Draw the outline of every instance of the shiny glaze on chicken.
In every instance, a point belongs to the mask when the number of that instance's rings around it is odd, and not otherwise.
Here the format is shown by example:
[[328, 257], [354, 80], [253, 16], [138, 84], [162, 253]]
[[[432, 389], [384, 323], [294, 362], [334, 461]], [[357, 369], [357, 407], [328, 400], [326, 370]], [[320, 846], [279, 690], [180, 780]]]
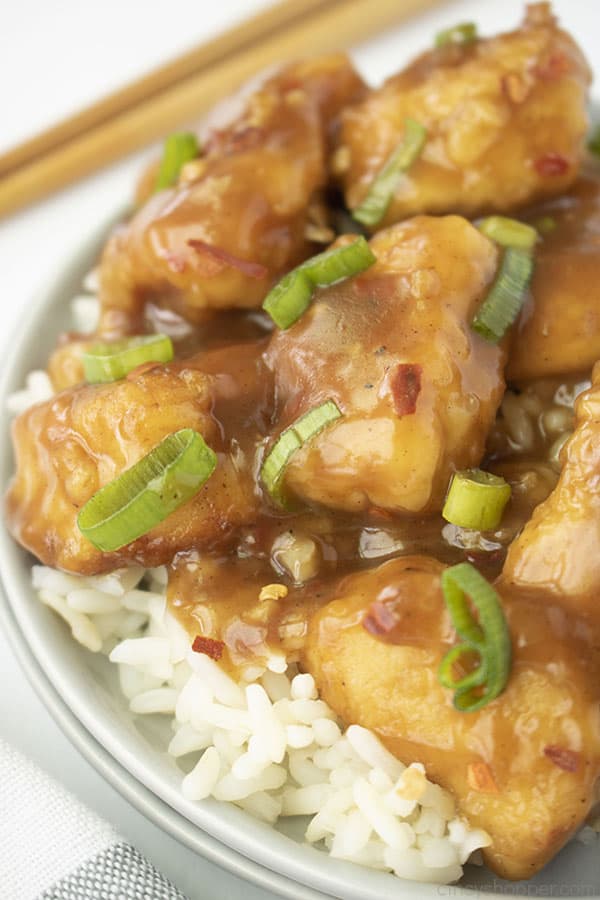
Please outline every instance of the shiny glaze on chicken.
[[547, 4], [531, 5], [520, 30], [459, 46], [454, 44], [428, 51], [344, 113], [337, 162], [348, 205], [352, 208], [360, 203], [373, 177], [402, 136], [404, 118], [411, 116], [427, 127], [429, 137], [423, 153], [408, 174], [388, 210], [383, 225], [422, 212], [440, 213], [457, 212], [473, 216], [491, 210], [510, 210], [529, 201], [563, 192], [575, 179], [587, 125], [583, 100], [591, 76], [586, 62], [572, 38], [558, 28]]
[[[339, 584], [332, 601], [312, 620], [306, 650], [306, 665], [316, 678], [324, 698], [350, 722], [360, 715], [362, 724], [373, 729], [399, 758], [422, 761], [431, 777], [453, 792], [468, 820], [489, 831], [493, 845], [484, 851], [487, 862], [503, 877], [525, 879], [558, 850], [592, 804], [594, 786], [600, 770], [600, 652], [598, 623], [576, 618], [557, 601], [543, 603], [502, 589], [503, 606], [513, 640], [513, 663], [509, 685], [501, 696], [479, 712], [466, 714], [454, 710], [436, 676], [442, 655], [454, 643], [453, 628], [441, 595], [439, 575], [443, 565], [429, 557], [409, 556], [389, 562], [367, 573], [349, 576]], [[364, 622], [374, 604], [382, 604], [396, 619], [393, 629], [375, 641]]]
[[185, 176], [175, 188], [153, 195], [125, 228], [117, 230], [104, 251], [100, 269], [102, 310], [100, 329], [106, 335], [139, 330], [145, 302], [158, 297], [192, 320], [207, 310], [258, 306], [275, 279], [311, 253], [309, 222], [311, 205], [319, 202], [318, 192], [326, 187], [330, 132], [341, 107], [361, 95], [364, 85], [345, 56], [288, 66], [250, 97], [242, 117], [226, 130], [214, 132], [205, 144], [205, 151], [188, 180]]

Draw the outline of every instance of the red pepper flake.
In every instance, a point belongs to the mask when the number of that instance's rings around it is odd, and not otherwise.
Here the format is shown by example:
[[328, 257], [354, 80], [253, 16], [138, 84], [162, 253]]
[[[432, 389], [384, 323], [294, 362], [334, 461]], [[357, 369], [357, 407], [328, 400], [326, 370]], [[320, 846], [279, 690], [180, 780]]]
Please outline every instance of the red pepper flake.
[[186, 266], [185, 260], [181, 258], [181, 257], [174, 253], [167, 252], [164, 256], [168, 267], [173, 272], [178, 274], [183, 272], [185, 270]]
[[192, 646], [192, 650], [195, 652], [202, 653], [208, 656], [212, 659], [218, 661], [222, 656], [225, 645], [223, 641], [197, 635], [194, 639]]
[[264, 278], [268, 273], [268, 269], [263, 265], [238, 258], [223, 249], [209, 244], [199, 239], [188, 239], [187, 244], [195, 250], [206, 261], [205, 274], [209, 277], [217, 274], [226, 268], [233, 268], [238, 270], [248, 277], [255, 279]]
[[227, 143], [227, 150], [234, 152], [239, 152], [251, 149], [257, 146], [262, 139], [265, 133], [265, 129], [255, 126], [245, 125], [234, 130]]
[[544, 748], [544, 755], [550, 759], [555, 765], [565, 771], [573, 773], [577, 771], [579, 764], [579, 760], [580, 754], [574, 751], [554, 745], [549, 745]]
[[535, 68], [535, 72], [542, 80], [551, 81], [556, 80], [565, 75], [571, 70], [571, 63], [567, 55], [561, 52], [557, 52], [552, 54], [545, 60], [539, 63]]
[[498, 787], [495, 781], [490, 767], [482, 761], [470, 763], [467, 768], [467, 780], [470, 787], [477, 791], [485, 793], [499, 793]]
[[390, 381], [395, 410], [399, 416], [410, 415], [416, 411], [417, 400], [421, 390], [421, 382], [422, 366], [418, 364], [399, 364]]
[[223, 152], [226, 139], [228, 136], [228, 131], [224, 129], [213, 128], [206, 137], [203, 143], [203, 147], [204, 155], [207, 156], [215, 155]]
[[535, 164], [535, 168], [538, 173], [543, 176], [558, 176], [563, 175], [569, 170], [569, 162], [565, 157], [557, 153], [551, 152], [536, 159]]
[[227, 155], [248, 150], [257, 146], [264, 136], [265, 129], [255, 126], [240, 124], [236, 129], [214, 129], [204, 142], [204, 152], [206, 156]]
[[369, 607], [362, 621], [362, 624], [366, 631], [377, 637], [391, 632], [398, 623], [398, 619], [392, 610], [384, 603], [380, 601], [373, 601]]

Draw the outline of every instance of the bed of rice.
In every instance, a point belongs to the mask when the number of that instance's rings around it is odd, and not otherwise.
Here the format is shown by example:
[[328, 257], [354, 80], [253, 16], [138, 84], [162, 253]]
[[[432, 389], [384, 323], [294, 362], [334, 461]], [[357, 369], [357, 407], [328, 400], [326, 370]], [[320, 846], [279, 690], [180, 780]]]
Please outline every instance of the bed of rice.
[[118, 668], [121, 688], [134, 715], [168, 715], [174, 732], [167, 751], [175, 758], [193, 756], [193, 767], [181, 780], [185, 797], [197, 803], [210, 796], [234, 804], [270, 824], [285, 816], [308, 816], [305, 841], [326, 848], [333, 856], [395, 873], [400, 877], [442, 883], [454, 881], [462, 875], [462, 866], [476, 849], [490, 843], [484, 831], [472, 829], [456, 815], [454, 802], [449, 794], [428, 780], [421, 764], [403, 765], [383, 747], [374, 734], [356, 724], [344, 729], [332, 710], [318, 696], [313, 678], [274, 653], [264, 666], [248, 666], [238, 684], [210, 657], [190, 651], [190, 638], [166, 607], [166, 569], [145, 570], [135, 567], [96, 577], [73, 576], [41, 566], [33, 566], [33, 584], [41, 600], [66, 620], [75, 639], [91, 651], [104, 653]]
[[[210, 797], [235, 804], [250, 814], [273, 825], [281, 817], [308, 816], [304, 840], [336, 857], [424, 882], [447, 883], [460, 879], [466, 861], [479, 862], [478, 849], [490, 844], [489, 836], [457, 816], [452, 795], [428, 780], [422, 764], [404, 765], [388, 752], [373, 733], [357, 725], [344, 726], [317, 693], [313, 677], [274, 653], [263, 665], [248, 666], [237, 683], [208, 656], [192, 652], [188, 636], [166, 605], [166, 570], [131, 567], [104, 576], [80, 577], [37, 565], [32, 570], [33, 584], [41, 601], [65, 620], [74, 638], [91, 652], [105, 654], [118, 669], [120, 685], [133, 715], [158, 715], [170, 717], [173, 734], [167, 752], [177, 759], [187, 757], [187, 774], [182, 777], [182, 792], [195, 803]], [[47, 373], [35, 370], [27, 377], [26, 388], [10, 397], [9, 407], [15, 414], [53, 394]], [[73, 301], [74, 324], [79, 332], [92, 331], [98, 314], [93, 275], [84, 284], [89, 293]]]
[[[81, 577], [37, 565], [32, 568], [33, 585], [41, 601], [65, 620], [75, 639], [92, 653], [103, 653], [118, 668], [120, 685], [132, 714], [169, 716], [173, 733], [167, 752], [177, 759], [187, 757], [181, 792], [195, 803], [210, 797], [235, 804], [250, 814], [271, 824], [286, 816], [308, 816], [305, 840], [337, 857], [420, 881], [446, 883], [460, 879], [466, 860], [477, 861], [477, 849], [489, 844], [489, 836], [457, 816], [452, 796], [427, 778], [422, 764], [405, 766], [386, 750], [373, 733], [357, 725], [344, 726], [317, 693], [314, 679], [275, 653], [264, 664], [246, 667], [237, 684], [214, 660], [191, 650], [189, 637], [166, 605], [166, 570], [133, 567], [102, 576]], [[47, 373], [37, 370], [27, 375], [25, 388], [9, 397], [9, 410], [16, 414], [54, 394]], [[74, 328], [80, 333], [93, 332], [97, 319], [96, 282], [93, 272], [84, 283], [86, 293], [73, 299]]]

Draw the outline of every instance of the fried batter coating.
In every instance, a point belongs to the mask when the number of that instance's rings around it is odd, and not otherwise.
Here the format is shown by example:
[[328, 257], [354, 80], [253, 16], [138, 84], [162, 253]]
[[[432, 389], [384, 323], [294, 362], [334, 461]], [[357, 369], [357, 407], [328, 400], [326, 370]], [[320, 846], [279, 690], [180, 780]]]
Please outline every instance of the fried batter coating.
[[286, 67], [249, 98], [244, 114], [224, 131], [212, 133], [201, 157], [182, 171], [178, 185], [153, 195], [128, 224], [117, 229], [106, 246], [100, 268], [102, 314], [100, 330], [105, 338], [139, 330], [145, 302], [161, 295], [185, 317], [193, 319], [207, 309], [249, 308], [259, 306], [273, 280], [312, 252], [305, 234], [312, 198], [327, 183], [327, 150], [329, 135], [342, 106], [363, 92], [362, 82], [345, 56], [338, 55]]
[[568, 194], [542, 204], [527, 212], [524, 218], [535, 224], [547, 217], [552, 220], [554, 230], [543, 235], [535, 250], [536, 264], [530, 292], [514, 334], [507, 369], [507, 377], [512, 381], [589, 371], [600, 356], [600, 306], [596, 291], [600, 278], [600, 174], [596, 166], [594, 171], [578, 179]]
[[90, 336], [82, 336], [67, 334], [61, 335], [57, 346], [48, 360], [47, 369], [54, 390], [58, 392], [82, 383], [85, 381], [83, 358], [84, 353], [89, 349], [94, 342]]
[[293, 327], [274, 336], [265, 357], [274, 374], [280, 407], [277, 431], [282, 430], [296, 418], [331, 397], [344, 415], [294, 453], [285, 471], [285, 488], [304, 499], [339, 509], [358, 511], [376, 507], [402, 514], [440, 510], [452, 471], [478, 464], [504, 388], [505, 349], [482, 340], [468, 325], [496, 273], [497, 248], [465, 219], [418, 217], [377, 234], [370, 243], [378, 262], [360, 275], [318, 293], [314, 303]]
[[377, 173], [402, 139], [405, 119], [411, 116], [427, 128], [428, 137], [424, 150], [399, 185], [381, 225], [389, 224], [417, 213], [460, 212], [468, 216], [491, 210], [505, 211], [539, 198], [556, 195], [572, 184], [577, 172], [587, 126], [585, 102], [590, 72], [583, 55], [571, 37], [559, 29], [547, 3], [529, 5], [522, 27], [513, 32], [459, 46], [453, 45], [427, 51], [363, 101], [345, 110], [337, 155], [346, 199], [351, 210], [361, 203]]
[[512, 587], [540, 590], [544, 595], [559, 596], [577, 612], [586, 613], [599, 619], [598, 593], [600, 589], [600, 363], [594, 367], [592, 388], [579, 396], [575, 404], [575, 430], [561, 453], [563, 465], [557, 486], [547, 499], [535, 509], [529, 522], [510, 546], [502, 575], [502, 580]]
[[7, 496], [8, 523], [15, 538], [47, 565], [82, 574], [97, 574], [131, 562], [153, 566], [170, 562], [177, 551], [198, 544], [218, 543], [227, 537], [234, 523], [247, 520], [255, 513], [251, 485], [240, 460], [220, 451], [217, 469], [195, 497], [138, 540], [112, 553], [99, 552], [79, 531], [76, 518], [82, 506], [99, 489], [151, 451], [164, 437], [186, 426], [197, 430], [214, 449], [221, 450], [217, 424], [211, 414], [214, 398], [213, 379], [184, 363], [135, 371], [124, 380], [106, 385], [90, 385], [64, 391], [50, 400], [32, 407], [16, 419], [12, 428], [17, 468]]
[[[503, 605], [512, 637], [513, 661], [508, 687], [498, 698], [476, 713], [462, 713], [453, 708], [451, 693], [440, 685], [437, 675], [438, 664], [453, 642], [453, 630], [440, 588], [441, 563], [426, 557], [404, 557], [385, 564], [377, 569], [350, 576], [341, 583], [334, 600], [318, 612], [311, 624], [305, 662], [323, 697], [343, 719], [373, 729], [390, 750], [404, 763], [423, 762], [428, 776], [455, 795], [459, 813], [467, 818], [471, 826], [486, 829], [493, 843], [483, 851], [486, 863], [502, 877], [513, 879], [529, 878], [553, 857], [583, 823], [593, 801], [593, 789], [600, 773], [600, 669], [598, 633], [592, 633], [558, 604], [544, 607], [503, 594]], [[377, 637], [368, 630], [377, 620], [373, 600], [393, 616], [397, 624]]]

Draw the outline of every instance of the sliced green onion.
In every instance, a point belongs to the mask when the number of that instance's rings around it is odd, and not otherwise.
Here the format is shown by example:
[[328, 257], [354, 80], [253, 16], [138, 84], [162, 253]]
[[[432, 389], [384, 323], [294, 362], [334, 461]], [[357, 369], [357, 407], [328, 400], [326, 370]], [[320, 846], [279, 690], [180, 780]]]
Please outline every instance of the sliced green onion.
[[285, 275], [281, 280], [268, 294], [263, 303], [263, 308], [279, 328], [287, 329], [298, 319], [309, 306], [314, 290], [319, 287], [329, 286], [361, 272], [373, 265], [376, 259], [364, 237], [360, 236], [351, 243], [335, 248], [313, 257]]
[[262, 305], [264, 309], [279, 328], [284, 330], [288, 328], [298, 320], [309, 306], [315, 287], [303, 271], [299, 268], [293, 270], [284, 276], [278, 283], [267, 295]]
[[[449, 650], [442, 660], [438, 672], [438, 678], [443, 686], [455, 691], [454, 705], [459, 711], [473, 712], [488, 704], [504, 690], [509, 677], [511, 661], [511, 639], [498, 594], [478, 571], [468, 563], [462, 563], [444, 570], [441, 580], [443, 595], [456, 631], [463, 641]], [[479, 659], [478, 666], [462, 678], [453, 678], [452, 668], [464, 654], [475, 654]], [[470, 603], [479, 614], [476, 620], [471, 610]]]
[[513, 247], [531, 250], [534, 246], [538, 238], [538, 233], [534, 227], [514, 219], [502, 216], [491, 216], [481, 221], [478, 226], [479, 230], [489, 238], [504, 247]]
[[[478, 649], [473, 645], [465, 643], [460, 643], [449, 650], [442, 659], [438, 671], [438, 678], [442, 686], [452, 690], [463, 691], [481, 685], [486, 681], [487, 667]], [[458, 680], [454, 675], [454, 667], [463, 656], [471, 657], [477, 655], [480, 664]]]
[[198, 156], [200, 148], [195, 134], [188, 132], [170, 134], [165, 140], [162, 157], [155, 185], [155, 191], [159, 191], [171, 186], [176, 182], [182, 168], [185, 164]]
[[464, 45], [472, 43], [477, 40], [478, 37], [476, 24], [472, 22], [465, 22], [438, 32], [435, 38], [435, 46], [438, 48], [450, 45]]
[[168, 336], [160, 334], [155, 334], [134, 337], [111, 343], [95, 343], [82, 355], [85, 378], [88, 383], [105, 383], [112, 382], [124, 377], [139, 365], [149, 362], [166, 363], [172, 360], [174, 356], [173, 346], [171, 340]]
[[600, 156], [600, 125], [594, 129], [588, 141], [588, 148], [590, 152], [597, 156]]
[[534, 270], [534, 263], [531, 253], [519, 248], [508, 247], [504, 252], [499, 271], [489, 292], [472, 321], [472, 328], [484, 338], [493, 343], [500, 341], [509, 327], [513, 324], [521, 309]]
[[275, 501], [281, 505], [285, 505], [285, 499], [282, 490], [282, 483], [285, 470], [293, 454], [308, 441], [317, 435], [327, 426], [343, 415], [333, 400], [327, 400], [300, 417], [286, 429], [282, 433], [271, 449], [261, 466], [260, 475], [264, 487]]
[[406, 118], [404, 124], [404, 134], [401, 142], [388, 158], [382, 168], [376, 176], [365, 198], [359, 206], [353, 210], [352, 216], [362, 224], [369, 227], [376, 226], [385, 215], [403, 175], [418, 158], [425, 144], [427, 133], [424, 126], [412, 118]]
[[95, 493], [79, 512], [78, 526], [82, 534], [97, 548], [106, 552], [112, 552], [132, 542], [152, 529], [184, 503], [194, 496], [214, 471], [217, 461], [216, 455], [198, 432], [188, 428], [177, 431], [168, 436], [143, 458]]
[[551, 216], [542, 216], [535, 221], [535, 227], [540, 235], [545, 236], [553, 232], [558, 226], [558, 224], [555, 218]]
[[495, 529], [500, 523], [505, 508], [511, 495], [511, 486], [501, 477], [479, 469], [470, 469], [454, 473], [452, 477], [442, 512], [443, 519], [457, 526], [484, 531]]

